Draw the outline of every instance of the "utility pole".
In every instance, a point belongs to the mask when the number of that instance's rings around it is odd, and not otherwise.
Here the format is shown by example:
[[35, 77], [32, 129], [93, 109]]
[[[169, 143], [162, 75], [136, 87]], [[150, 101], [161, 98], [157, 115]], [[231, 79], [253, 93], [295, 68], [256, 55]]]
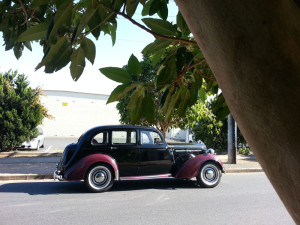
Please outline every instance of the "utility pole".
[[229, 113], [228, 118], [228, 163], [231, 164], [236, 164], [237, 146], [237, 127], [236, 123], [233, 118], [231, 113], [230, 115]]

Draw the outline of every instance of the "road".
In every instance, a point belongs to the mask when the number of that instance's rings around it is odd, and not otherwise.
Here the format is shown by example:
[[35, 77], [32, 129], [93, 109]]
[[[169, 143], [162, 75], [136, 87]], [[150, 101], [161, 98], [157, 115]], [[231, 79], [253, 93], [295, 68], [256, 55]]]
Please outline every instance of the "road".
[[101, 193], [86, 193], [83, 182], [54, 182], [49, 180], [41, 181], [28, 181], [0, 182], [0, 224], [6, 225], [15, 224], [29, 225], [40, 224], [47, 225], [58, 224], [99, 224], [103, 225], [126, 224], [134, 225], [139, 224], [173, 224], [219, 224], [238, 225], [245, 224], [250, 225], [255, 224], [264, 225], [285, 224], [295, 224], [281, 202], [264, 173], [253, 173], [251, 174], [228, 174], [224, 175], [220, 185], [212, 189], [198, 188], [193, 181], [159, 180], [153, 181], [129, 181], [117, 182], [109, 192]]

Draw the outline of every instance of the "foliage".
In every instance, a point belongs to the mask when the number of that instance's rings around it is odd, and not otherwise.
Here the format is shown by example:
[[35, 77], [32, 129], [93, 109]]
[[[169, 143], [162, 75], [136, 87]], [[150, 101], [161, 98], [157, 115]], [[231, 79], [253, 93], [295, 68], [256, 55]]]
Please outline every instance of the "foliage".
[[248, 148], [243, 144], [242, 145], [238, 147], [238, 150], [239, 154], [248, 155], [250, 154], [250, 149]]
[[45, 108], [40, 102], [39, 98], [42, 93], [40, 89], [34, 89], [30, 88], [26, 76], [23, 74], [17, 74], [17, 72], [10, 71], [3, 74], [0, 72], [0, 150], [5, 151], [12, 149], [31, 137], [36, 135], [37, 129], [36, 130], [37, 125], [41, 124], [44, 117], [49, 117]]
[[[169, 120], [165, 120], [165, 116], [162, 110], [161, 101], [163, 96], [159, 89], [155, 84], [157, 78], [156, 73], [158, 69], [158, 65], [153, 65], [151, 57], [145, 55], [144, 58], [140, 63], [133, 55], [127, 65], [123, 67], [130, 75], [136, 84], [146, 83], [151, 84], [152, 89], [149, 88], [149, 93], [150, 99], [147, 99], [147, 104], [153, 100], [153, 107], [148, 107], [148, 110], [152, 110], [153, 117], [148, 117], [150, 111], [148, 111], [148, 114], [142, 114], [136, 122], [131, 120], [132, 115], [131, 113], [130, 104], [134, 104], [132, 96], [136, 87], [134, 88], [119, 100], [117, 106], [120, 116], [120, 122], [124, 124], [131, 124], [133, 123], [137, 125], [148, 126], [153, 126], [160, 130], [165, 137], [168, 128], [176, 126], [178, 121], [180, 117], [174, 111]], [[138, 70], [140, 74], [139, 76], [135, 76], [130, 70]], [[134, 62], [136, 65], [133, 66], [130, 61]]]
[[198, 100], [198, 103], [191, 107], [187, 112], [186, 119], [183, 124], [187, 124], [190, 128], [193, 134], [195, 140], [200, 140], [204, 142], [209, 148], [214, 148], [217, 152], [221, 152], [227, 149], [227, 124], [222, 121], [217, 120], [216, 116], [209, 107], [204, 103]]
[[[70, 63], [70, 72], [73, 79], [78, 80], [83, 72], [86, 60], [94, 63], [96, 48], [89, 35], [93, 35], [97, 40], [101, 33], [111, 36], [113, 46], [116, 42], [117, 26], [117, 18], [122, 17], [128, 20], [139, 28], [153, 35], [157, 39], [145, 47], [142, 54], [153, 55], [153, 62], [159, 62], [157, 74], [156, 86], [162, 96], [160, 104], [167, 123], [175, 111], [180, 116], [185, 115], [186, 109], [196, 103], [200, 91], [216, 94], [218, 90], [218, 85], [187, 25], [180, 12], [177, 13], [176, 23], [168, 22], [168, 0], [92, 0], [88, 1], [84, 0], [75, 1], [69, 0], [36, 1], [32, 0], [13, 1], [5, 0], [0, 3], [0, 29], [3, 33], [6, 50], [13, 49], [17, 58], [21, 56], [24, 47], [31, 49], [30, 45], [31, 41], [39, 41], [43, 47], [44, 55], [36, 69], [44, 67], [45, 73], [52, 73], [61, 69]], [[135, 123], [144, 116], [152, 120], [155, 116], [153, 112], [154, 102], [150, 94], [154, 84], [146, 83], [136, 83], [134, 77], [140, 77], [141, 71], [136, 58], [130, 57], [127, 69], [135, 76], [131, 76], [128, 72], [121, 68], [110, 67], [99, 69], [103, 74], [111, 79], [121, 83], [111, 94], [109, 102], [118, 101], [132, 90], [131, 102], [128, 106], [131, 110], [131, 120]], [[139, 23], [132, 18], [136, 11], [138, 5], [142, 7], [143, 24]], [[221, 95], [215, 110], [222, 113], [227, 107]], [[203, 79], [207, 85], [202, 87]]]
[[[220, 153], [227, 151], [228, 145], [228, 119], [227, 115], [220, 120], [213, 110], [215, 105], [219, 98], [211, 98], [211, 95], [209, 100], [201, 100], [199, 101], [187, 111], [187, 114], [185, 119], [181, 121], [180, 128], [184, 129], [188, 127], [190, 128], [193, 134], [196, 141], [200, 140], [204, 142], [207, 146], [216, 150]], [[246, 142], [238, 127], [237, 128], [237, 143], [240, 145], [245, 145]], [[226, 113], [225, 109], [222, 113]]]

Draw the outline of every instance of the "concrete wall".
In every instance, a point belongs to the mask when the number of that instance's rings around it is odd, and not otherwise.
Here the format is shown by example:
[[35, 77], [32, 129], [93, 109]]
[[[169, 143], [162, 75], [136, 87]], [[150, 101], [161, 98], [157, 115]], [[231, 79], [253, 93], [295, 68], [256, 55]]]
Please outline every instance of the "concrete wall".
[[87, 130], [93, 127], [101, 125], [120, 124], [119, 120], [120, 117], [116, 108], [116, 103], [105, 104], [109, 96], [109, 95], [81, 93], [77, 92], [45, 90], [43, 91], [46, 95], [41, 98], [41, 102], [48, 110], [49, 114], [55, 117], [53, 120], [45, 119], [43, 125], [44, 133], [46, 137], [78, 137]]

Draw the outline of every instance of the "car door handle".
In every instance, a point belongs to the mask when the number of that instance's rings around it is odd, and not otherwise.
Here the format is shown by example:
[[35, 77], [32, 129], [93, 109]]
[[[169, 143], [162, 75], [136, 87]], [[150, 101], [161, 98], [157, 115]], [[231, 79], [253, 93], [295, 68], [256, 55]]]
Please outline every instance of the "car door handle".
[[111, 150], [116, 150], [118, 148], [116, 147], [111, 147]]

